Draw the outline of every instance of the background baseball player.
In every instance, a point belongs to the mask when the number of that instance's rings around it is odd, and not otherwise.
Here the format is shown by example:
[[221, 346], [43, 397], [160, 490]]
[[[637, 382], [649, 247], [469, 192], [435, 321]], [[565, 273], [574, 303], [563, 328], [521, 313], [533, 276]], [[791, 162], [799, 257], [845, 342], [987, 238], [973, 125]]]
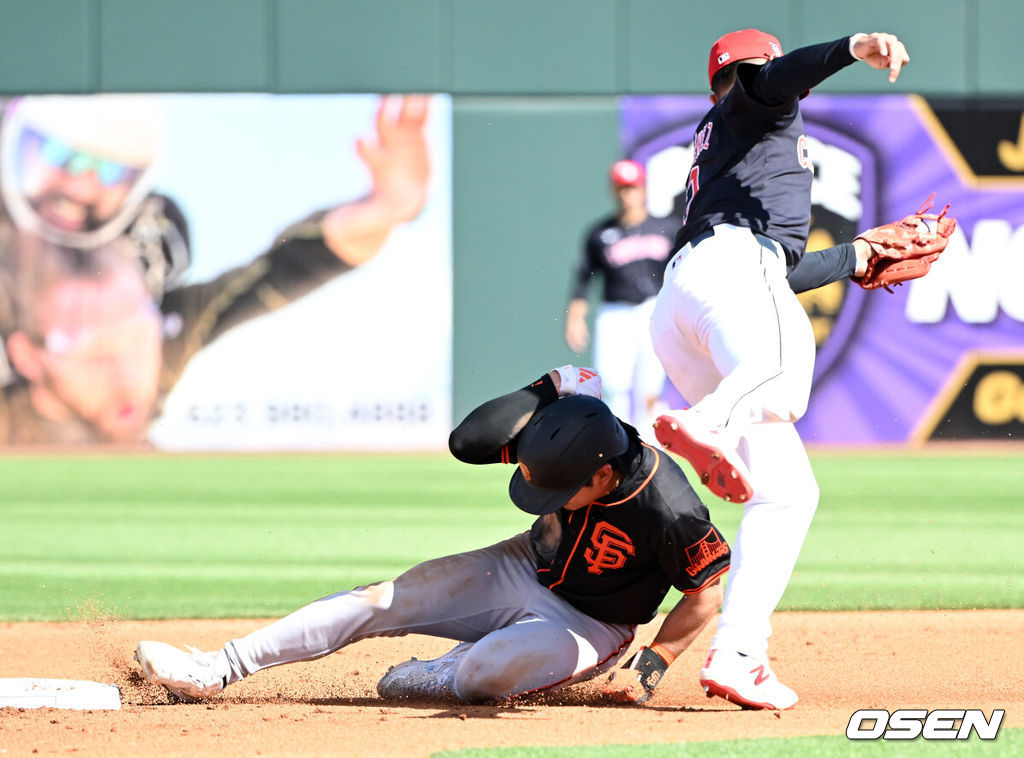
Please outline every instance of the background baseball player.
[[213, 653], [185, 652], [164, 643], [143, 641], [135, 653], [146, 677], [182, 698], [206, 697], [268, 666], [318, 658], [364, 638], [418, 633], [460, 641], [450, 652], [433, 661], [412, 660], [392, 667], [377, 684], [381, 697], [443, 696], [469, 702], [501, 699], [584, 681], [614, 666], [632, 642], [636, 625], [652, 620], [671, 585], [685, 594], [664, 621], [652, 645], [641, 649], [606, 686], [613, 696], [632, 703], [646, 700], [675, 656], [685, 649], [716, 613], [721, 601], [720, 576], [728, 569], [729, 547], [671, 457], [641, 442], [634, 428], [621, 423], [599, 399], [600, 379], [591, 371], [566, 366], [556, 369], [526, 387], [482, 404], [451, 434], [450, 447], [457, 459], [472, 463], [519, 463], [508, 488], [516, 506], [538, 517], [531, 530], [483, 549], [428, 561], [394, 579], [326, 597]]
[[681, 220], [675, 217], [655, 218], [648, 213], [645, 167], [633, 160], [619, 160], [610, 167], [610, 183], [617, 207], [615, 214], [602, 219], [586, 230], [584, 245], [576, 269], [574, 289], [567, 310], [565, 337], [569, 348], [578, 354], [585, 350], [590, 340], [587, 323], [589, 286], [596, 276], [603, 277], [602, 300], [594, 320], [593, 358], [595, 367], [603, 379], [603, 398], [615, 414], [644, 431], [648, 430], [665, 382], [665, 374], [652, 348], [648, 329], [651, 313]]
[[654, 347], [669, 377], [693, 407], [662, 416], [656, 423], [657, 438], [669, 449], [688, 458], [716, 494], [745, 504], [723, 610], [700, 680], [708, 692], [754, 708], [791, 708], [798, 696], [775, 678], [767, 659], [770, 618], [787, 585], [818, 502], [818, 487], [794, 423], [806, 411], [816, 350], [809, 320], [786, 281], [787, 271], [795, 268], [804, 252], [810, 220], [812, 170], [798, 101], [824, 79], [857, 60], [888, 70], [891, 83], [909, 59], [903, 44], [891, 33], [859, 34], [783, 54], [777, 38], [753, 28], [724, 35], [711, 48], [708, 73], [713, 107], [696, 128], [694, 161], [688, 177], [686, 215], [650, 325]]

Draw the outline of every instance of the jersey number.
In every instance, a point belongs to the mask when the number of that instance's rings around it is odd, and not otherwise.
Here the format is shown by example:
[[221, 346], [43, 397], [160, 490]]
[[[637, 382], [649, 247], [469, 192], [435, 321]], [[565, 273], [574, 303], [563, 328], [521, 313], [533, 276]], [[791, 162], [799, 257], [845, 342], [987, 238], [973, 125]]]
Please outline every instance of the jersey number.
[[685, 224], [686, 218], [688, 216], [691, 204], [696, 194], [699, 190], [699, 166], [693, 166], [690, 170], [686, 187], [686, 202], [683, 220]]

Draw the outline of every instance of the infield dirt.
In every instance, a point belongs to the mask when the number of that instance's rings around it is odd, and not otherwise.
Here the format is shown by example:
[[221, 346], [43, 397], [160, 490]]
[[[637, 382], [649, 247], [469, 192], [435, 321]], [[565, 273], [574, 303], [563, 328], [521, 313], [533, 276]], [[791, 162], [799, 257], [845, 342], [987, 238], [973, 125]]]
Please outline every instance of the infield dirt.
[[[436, 751], [471, 747], [550, 746], [647, 743], [809, 735], [844, 735], [851, 714], [861, 708], [955, 708], [1006, 709], [1002, 728], [1024, 726], [1023, 646], [1024, 610], [961, 611], [794, 613], [775, 614], [771, 658], [776, 673], [802, 697], [795, 709], [784, 712], [743, 711], [720, 699], [707, 699], [696, 681], [713, 625], [673, 665], [650, 705], [624, 707], [603, 700], [598, 681], [509, 704], [477, 706], [384, 702], [377, 697], [374, 685], [390, 664], [412, 657], [434, 657], [451, 647], [447, 641], [417, 636], [363, 641], [317, 661], [265, 670], [203, 704], [172, 704], [164, 691], [142, 680], [132, 659], [133, 646], [143, 638], [213, 649], [264, 624], [265, 620], [122, 621], [105, 619], [71, 623], [0, 623], [0, 676], [90, 679], [119, 685], [123, 704], [120, 712], [0, 708], [0, 754], [7, 756], [60, 755], [91, 756], [302, 755], [425, 757]], [[636, 645], [650, 640], [657, 624], [640, 628]]]

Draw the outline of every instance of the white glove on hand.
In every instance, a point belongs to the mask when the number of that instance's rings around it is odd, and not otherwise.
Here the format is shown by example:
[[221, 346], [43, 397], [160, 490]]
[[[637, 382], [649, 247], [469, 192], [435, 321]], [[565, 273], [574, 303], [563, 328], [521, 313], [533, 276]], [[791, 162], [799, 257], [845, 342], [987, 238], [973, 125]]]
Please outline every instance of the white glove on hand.
[[584, 395], [601, 399], [601, 378], [594, 369], [567, 365], [554, 369], [560, 376], [559, 394], [560, 398], [571, 395]]

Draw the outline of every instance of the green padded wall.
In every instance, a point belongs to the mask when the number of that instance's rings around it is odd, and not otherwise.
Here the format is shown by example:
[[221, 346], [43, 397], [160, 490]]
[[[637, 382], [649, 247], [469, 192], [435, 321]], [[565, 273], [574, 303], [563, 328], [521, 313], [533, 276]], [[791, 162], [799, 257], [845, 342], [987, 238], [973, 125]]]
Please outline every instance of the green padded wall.
[[705, 92], [709, 42], [728, 30], [757, 26], [776, 33], [786, 49], [859, 31], [892, 30], [907, 42], [913, 61], [895, 87], [863, 66], [843, 72], [817, 89], [826, 92], [908, 92], [960, 96], [1022, 96], [1024, 90], [1015, 48], [1024, 22], [1024, 3], [1015, 0], [865, 0], [853, 4], [816, 0], [733, 0], [728, 4], [669, 0], [174, 0], [0, 0], [0, 93], [121, 91], [446, 92], [454, 94], [455, 416], [493, 392], [571, 358], [561, 338], [571, 263], [584, 225], [609, 208], [604, 171], [617, 154], [616, 94]]
[[99, 88], [99, 30], [100, 20], [96, 0], [36, 0], [32, 2], [3, 1], [0, 5], [0, 90], [7, 93], [30, 92], [89, 92]]
[[[733, 0], [727, 4], [675, 0], [326, 0], [3, 0], [0, 5], [0, 89], [7, 92], [147, 90], [320, 92], [441, 91], [456, 94], [565, 95], [704, 91], [707, 47], [720, 33], [753, 25], [774, 32], [787, 48], [860, 31], [893, 30], [908, 43], [913, 60], [897, 89], [947, 95], [1020, 94], [1022, 87], [1014, 46], [1024, 17], [1024, 3], [1014, 0], [863, 0], [855, 4], [808, 0]], [[824, 91], [873, 91], [881, 87], [868, 70], [855, 70], [821, 86]]]
[[968, 93], [1020, 96], [1024, 90], [1024, 79], [1019, 58], [1015, 53], [1021, 43], [1020, 32], [1024, 18], [1024, 4], [1017, 0], [978, 0], [969, 4], [977, 7], [976, 18], [969, 19], [969, 26], [972, 30], [969, 63], [976, 71], [976, 81], [968, 82], [974, 85]]
[[280, 0], [276, 7], [277, 29], [273, 42], [278, 50], [277, 89], [288, 92], [349, 92], [414, 91], [442, 92], [450, 90], [452, 57], [452, 3], [402, 0]]
[[532, 380], [546, 370], [575, 360], [564, 342], [564, 311], [568, 300], [572, 269], [585, 225], [610, 208], [606, 169], [617, 156], [617, 108], [615, 98], [478, 98], [460, 100], [455, 121], [455, 159], [454, 236], [455, 254], [454, 413], [456, 420], [488, 397]]
[[99, 0], [100, 34], [99, 61], [100, 85], [103, 90], [131, 91], [200, 89], [208, 90], [248, 91], [269, 89], [273, 81], [274, 49], [268, 42], [272, 17], [266, 3], [252, 0], [172, 0]]

